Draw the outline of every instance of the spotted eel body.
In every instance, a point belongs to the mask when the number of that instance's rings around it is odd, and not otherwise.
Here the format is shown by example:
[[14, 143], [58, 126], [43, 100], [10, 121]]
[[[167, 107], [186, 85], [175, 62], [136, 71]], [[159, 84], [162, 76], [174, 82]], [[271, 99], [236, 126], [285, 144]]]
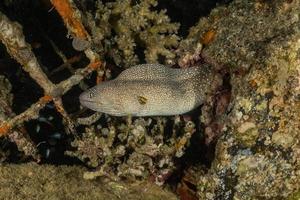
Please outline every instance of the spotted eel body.
[[122, 72], [118, 77], [113, 80], [107, 81], [97, 85], [82, 93], [79, 98], [82, 105], [93, 110], [109, 114], [115, 116], [124, 116], [128, 115], [135, 116], [165, 116], [182, 114], [192, 110], [204, 102], [206, 95], [210, 92], [212, 84], [214, 80], [213, 72], [209, 66], [205, 65], [182, 69], [177, 69], [171, 68], [158, 64], [141, 64], [130, 68]]

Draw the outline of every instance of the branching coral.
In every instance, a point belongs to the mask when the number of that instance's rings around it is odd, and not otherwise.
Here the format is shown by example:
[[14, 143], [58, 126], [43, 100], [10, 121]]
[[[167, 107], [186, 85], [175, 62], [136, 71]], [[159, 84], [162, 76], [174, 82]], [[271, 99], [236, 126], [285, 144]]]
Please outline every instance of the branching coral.
[[[174, 162], [176, 157], [181, 157], [185, 149], [189, 144], [189, 140], [195, 131], [195, 125], [192, 121], [184, 122], [180, 120], [176, 120], [176, 124], [171, 132], [164, 132], [167, 120], [158, 118], [158, 122], [149, 118], [148, 120], [140, 118], [133, 120], [132, 124], [116, 122], [108, 124], [107, 128], [99, 128], [87, 129], [83, 137], [74, 141], [72, 145], [78, 149], [74, 152], [68, 151], [67, 154], [75, 156], [88, 163], [92, 167], [97, 167], [101, 169], [93, 175], [95, 176], [101, 176], [112, 172], [120, 177], [144, 178], [152, 176], [158, 184], [163, 183], [173, 170], [175, 166]], [[89, 178], [93, 177], [90, 173]]]
[[179, 26], [177, 23], [170, 23], [170, 19], [165, 13], [165, 11], [159, 11], [161, 12], [150, 10], [157, 5], [157, 0], [144, 0], [137, 3], [139, 1], [127, 0], [118, 0], [115, 2], [111, 2], [104, 4], [99, 1], [96, 3], [97, 9], [94, 14], [90, 13], [87, 14], [87, 22], [88, 26], [91, 30], [93, 36], [93, 40], [96, 44], [95, 48], [104, 55], [105, 54], [112, 58], [117, 65], [127, 67], [131, 65], [136, 64], [140, 61], [144, 61], [138, 58], [136, 52], [144, 49], [145, 57], [145, 61], [149, 63], [158, 62], [160, 56], [170, 60], [176, 56], [171, 50], [178, 45], [179, 38], [176, 34]]
[[[37, 118], [40, 110], [49, 102], [53, 100], [58, 112], [61, 113], [66, 121], [71, 122], [71, 121], [62, 105], [61, 96], [71, 89], [74, 85], [79, 83], [83, 78], [101, 65], [101, 63], [94, 54], [92, 50], [88, 49], [86, 51], [86, 55], [91, 59], [91, 63], [86, 68], [77, 70], [74, 75], [58, 84], [54, 84], [49, 80], [47, 76], [43, 71], [32, 50], [31, 45], [26, 42], [23, 33], [21, 25], [16, 22], [13, 22], [0, 12], [0, 39], [5, 46], [9, 54], [18, 61], [26, 72], [44, 89], [45, 95], [37, 102], [31, 105], [32, 106], [22, 113], [16, 116], [12, 114], [1, 119], [0, 130], [0, 135], [12, 134], [16, 126], [20, 126], [24, 122]], [[26, 153], [26, 145], [24, 146], [26, 135], [23, 137], [16, 133], [10, 137], [10, 138], [24, 147], [23, 149]], [[37, 150], [35, 147], [31, 146], [33, 150], [31, 150], [33, 157]], [[67, 5], [68, 1], [63, 1], [61, 5]], [[76, 31], [73, 33], [76, 37]], [[76, 27], [73, 28], [76, 30]]]
[[[35, 146], [31, 139], [26, 135], [26, 131], [24, 127], [20, 126], [15, 130], [11, 131], [9, 135], [9, 139], [17, 145], [18, 149], [18, 150], [23, 151], [26, 156], [31, 156], [38, 161], [40, 160], [40, 155], [39, 155]], [[15, 116], [15, 114], [12, 110], [12, 105], [13, 95], [9, 92], [11, 92], [12, 87], [8, 80], [4, 77], [0, 75], [0, 121], [3, 121], [9, 117], [11, 117]], [[2, 151], [6, 145], [7, 143], [4, 138], [1, 138], [0, 155], [0, 161], [5, 160], [10, 152]]]

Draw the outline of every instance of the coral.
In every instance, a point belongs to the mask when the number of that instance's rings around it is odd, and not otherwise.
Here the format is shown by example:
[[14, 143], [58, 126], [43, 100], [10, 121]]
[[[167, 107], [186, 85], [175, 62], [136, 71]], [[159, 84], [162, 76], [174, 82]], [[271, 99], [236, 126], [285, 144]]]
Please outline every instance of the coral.
[[[300, 75], [299, 60], [300, 51], [299, 10], [300, 1], [245, 1], [235, 0], [228, 6], [222, 6], [213, 10], [208, 18], [200, 19], [199, 23], [191, 29], [189, 36], [180, 46], [190, 44], [189, 54], [193, 54], [198, 45], [196, 41], [201, 41], [207, 31], [212, 30], [216, 32], [214, 39], [204, 46], [200, 55], [205, 61], [210, 63], [217, 69], [223, 68], [230, 77], [231, 93], [231, 101], [226, 112], [214, 118], [214, 123], [219, 124], [221, 128], [221, 135], [216, 145], [215, 157], [207, 172], [201, 169], [198, 178], [198, 198], [203, 199], [284, 199], [293, 194], [297, 195], [300, 185], [299, 179], [300, 169], [300, 147], [299, 140], [300, 128], [299, 79]], [[212, 123], [202, 120], [206, 124]], [[204, 110], [203, 115], [208, 111]]]
[[[61, 96], [82, 80], [86, 75], [99, 68], [102, 63], [94, 51], [89, 48], [85, 50], [86, 56], [90, 59], [90, 63], [86, 68], [77, 70], [73, 76], [57, 84], [55, 84], [48, 78], [46, 73], [42, 69], [32, 49], [30, 44], [26, 42], [22, 27], [19, 23], [11, 21], [4, 13], [0, 12], [0, 40], [5, 46], [7, 51], [22, 67], [24, 71], [28, 72], [30, 76], [34, 79], [45, 92], [44, 96], [36, 103], [31, 105], [26, 111], [10, 119], [1, 121], [0, 130], [0, 136], [5, 135], [16, 126], [26, 121], [37, 118], [40, 110], [42, 108], [51, 101], [53, 101], [57, 110], [63, 117], [65, 121], [69, 123], [68, 128], [72, 129], [73, 124], [69, 122], [73, 121], [69, 117], [62, 104]], [[69, 24], [70, 17], [72, 20], [74, 9], [70, 9], [67, 16], [63, 16], [63, 19], [67, 21], [68, 27], [74, 35], [78, 34], [77, 26], [80, 24], [82, 29], [84, 28], [79, 20], [76, 19], [76, 27], [73, 23]], [[59, 7], [55, 4], [56, 8], [60, 8], [62, 7], [71, 8], [70, 2], [66, 1], [52, 1], [59, 4]]]
[[[11, 87], [12, 87], [10, 83], [5, 77], [1, 75], [0, 78], [0, 105], [1, 103], [0, 110], [0, 121], [2, 121], [7, 118], [7, 115], [11, 113], [12, 113], [11, 108], [13, 96], [11, 93]], [[9, 153], [6, 149], [5, 151], [5, 144], [7, 143], [7, 139], [5, 138], [1, 138], [0, 141], [0, 162], [4, 161], [7, 157], [8, 157]]]
[[[26, 156], [31, 156], [38, 161], [40, 160], [37, 149], [34, 144], [28, 136], [26, 136], [26, 130], [22, 127], [17, 128], [19, 129], [14, 130], [9, 133], [8, 138], [2, 138], [0, 139], [1, 143], [0, 150], [0, 162], [6, 160], [11, 154], [16, 153], [18, 153], [12, 149], [14, 148], [8, 147], [11, 145], [8, 145], [10, 141], [16, 144], [18, 150], [24, 152], [25, 157]], [[13, 96], [11, 92], [12, 87], [10, 83], [4, 76], [0, 76], [0, 121], [5, 121], [8, 117], [12, 117], [16, 115], [15, 114], [12, 110], [12, 104]]]
[[[163, 118], [158, 118], [157, 122], [149, 118], [148, 120], [141, 118], [137, 118], [131, 123], [121, 123], [117, 121], [108, 123], [106, 127], [98, 126], [92, 129], [86, 129], [86, 133], [83, 133], [82, 138], [78, 138], [71, 144], [78, 150], [66, 152], [68, 155], [75, 156], [86, 162], [92, 167], [97, 167], [101, 172], [94, 173], [94, 176], [102, 176], [108, 174], [114, 174], [119, 177], [134, 178], [146, 178], [150, 176], [159, 184], [162, 184], [175, 168], [174, 162], [176, 157], [182, 157], [186, 148], [189, 144], [189, 140], [195, 131], [195, 127], [194, 123], [190, 121], [184, 122], [178, 120], [172, 132], [164, 132], [167, 121]], [[94, 177], [91, 174], [87, 177]], [[172, 134], [177, 132], [176, 136]]]
[[145, 59], [146, 63], [157, 63], [160, 57], [164, 57], [166, 59], [172, 59], [176, 56], [171, 50], [178, 45], [179, 38], [176, 34], [179, 26], [177, 23], [171, 23], [170, 20], [164, 11], [155, 11], [151, 9], [157, 5], [157, 0], [144, 0], [140, 1], [126, 0], [117, 0], [117, 1], [104, 4], [100, 1], [96, 2], [97, 11], [88, 13], [86, 21], [87, 25], [91, 30], [94, 43], [94, 47], [103, 56], [107, 56], [113, 59], [118, 66], [127, 67], [144, 61], [139, 58], [136, 52], [144, 49]]
[[8, 114], [9, 114], [12, 112], [11, 109], [12, 104], [13, 96], [11, 93], [11, 91], [12, 87], [10, 83], [5, 77], [1, 75], [0, 78], [0, 100], [1, 104], [0, 111], [0, 121], [2, 121], [6, 119]]
[[[128, 122], [103, 115], [91, 117], [86, 120], [78, 120], [86, 125], [84, 131], [75, 123], [63, 105], [62, 96], [94, 70], [98, 72], [98, 81], [108, 74], [108, 69], [104, 72], [102, 62], [99, 58], [98, 54], [109, 63], [121, 67], [127, 67], [138, 62], [166, 62], [175, 57], [174, 49], [178, 44], [179, 38], [176, 34], [179, 26], [177, 23], [171, 23], [165, 11], [156, 11], [157, 1], [153, 0], [133, 1], [128, 0], [103, 3], [99, 1], [95, 2], [93, 9], [82, 12], [77, 7], [85, 2], [51, 0], [51, 4], [61, 18], [72, 40], [72, 47], [86, 56], [90, 62], [86, 67], [76, 70], [69, 66], [73, 75], [59, 83], [55, 83], [50, 80], [48, 68], [43, 66], [36, 57], [31, 45], [25, 38], [22, 27], [19, 23], [12, 21], [4, 14], [0, 12], [1, 30], [0, 38], [7, 51], [21, 66], [28, 74], [44, 90], [44, 95], [35, 103], [18, 115], [7, 116], [1, 120], [0, 135], [6, 135], [14, 142], [27, 154], [36, 154], [38, 145], [34, 144], [30, 146], [26, 141], [28, 134], [17, 134], [18, 127], [27, 121], [40, 118], [39, 111], [52, 101], [55, 109], [61, 115], [64, 128], [68, 139], [74, 139], [70, 146], [77, 148], [66, 152], [66, 154], [77, 157], [89, 166], [97, 169], [95, 173], [86, 173], [84, 178], [113, 174], [120, 177], [144, 179], [150, 177], [158, 184], [163, 184], [175, 168], [175, 160], [183, 156], [190, 143], [190, 139], [195, 132], [195, 125], [191, 120], [183, 121], [177, 116], [174, 120], [170, 118], [144, 119], [138, 118]], [[70, 65], [71, 61], [55, 46], [54, 42], [50, 41], [52, 47], [64, 62], [63, 65]], [[102, 125], [88, 125], [88, 122], [94, 122], [102, 119]], [[167, 124], [173, 124], [173, 127], [166, 129]], [[142, 50], [145, 54], [144, 59], [141, 54]], [[60, 137], [65, 137], [64, 134], [59, 133]]]
[[[176, 161], [184, 156], [193, 136], [202, 132], [196, 132], [196, 124], [190, 120], [183, 120], [178, 116], [171, 118], [129, 118], [126, 122], [122, 119], [117, 119], [103, 114], [77, 121], [86, 126], [79, 126], [75, 121], [78, 114], [70, 115], [70, 110], [73, 112], [78, 111], [79, 105], [71, 105], [72, 109], [67, 110], [62, 97], [80, 82], [84, 85], [82, 80], [97, 69], [97, 83], [109, 76], [109, 70], [103, 70], [105, 62], [109, 66], [127, 67], [138, 62], [168, 62], [176, 57], [174, 51], [178, 44], [179, 39], [177, 35], [178, 23], [171, 23], [165, 11], [153, 10], [157, 4], [156, 0], [130, 1], [111, 1], [104, 3], [96, 0], [93, 9], [85, 11], [83, 7], [77, 8], [83, 2], [70, 0], [51, 0], [48, 5], [46, 1], [44, 9], [47, 15], [46, 20], [39, 21], [34, 14], [29, 17], [38, 26], [40, 21], [43, 26], [48, 26], [46, 22], [49, 18], [57, 20], [61, 18], [62, 22], [58, 21], [62, 28], [61, 32], [72, 39], [72, 45], [64, 50], [72, 52], [67, 56], [46, 33], [40, 33], [47, 42], [42, 39], [36, 43], [31, 41], [35, 37], [33, 29], [21, 20], [16, 19], [8, 14], [0, 12], [0, 38], [8, 54], [18, 62], [19, 72], [27, 75], [43, 90], [42, 96], [37, 96], [35, 102], [28, 102], [29, 107], [25, 107], [16, 115], [9, 110], [9, 115], [1, 116], [0, 135], [5, 136], [13, 142], [19, 149], [39, 162], [45, 148], [46, 155], [41, 159], [47, 161], [58, 152], [56, 145], [61, 142], [61, 152], [68, 150], [66, 154], [78, 158], [84, 163], [95, 170], [83, 173], [83, 178], [90, 179], [100, 176], [119, 181], [124, 178], [136, 181], [148, 179], [161, 186], [172, 174], [176, 167]], [[47, 49], [49, 46], [63, 63], [52, 71], [52, 58], [46, 62], [39, 62], [44, 55], [41, 49]], [[5, 104], [1, 105], [0, 109], [6, 111], [12, 106], [9, 86], [6, 94], [1, 96], [0, 101], [4, 97]], [[42, 112], [48, 112], [47, 107], [51, 107], [59, 116], [53, 115], [56, 122], [50, 123], [43, 116]], [[36, 124], [41, 119], [50, 129], [46, 134], [45, 128]], [[0, 151], [1, 161], [7, 159], [7, 151]], [[66, 68], [70, 73], [68, 77], [59, 73]], [[62, 75], [60, 82], [55, 82], [53, 75]], [[36, 127], [36, 132], [26, 132], [26, 128]], [[54, 126], [62, 126], [62, 130], [56, 132]], [[13, 7], [18, 3], [5, 1]], [[26, 191], [30, 185], [22, 182]], [[22, 124], [29, 121], [25, 129]], [[69, 162], [63, 157], [61, 162]], [[119, 188], [113, 191], [124, 192]], [[17, 5], [22, 7], [23, 0]], [[116, 188], [121, 186], [113, 182]], [[29, 176], [35, 174], [30, 171]], [[27, 17], [21, 17], [26, 21]], [[4, 81], [3, 85], [9, 85]], [[6, 170], [3, 166], [0, 170]], [[3, 189], [9, 191], [9, 187]], [[68, 33], [64, 32], [66, 27]], [[75, 52], [79, 54], [72, 55]]]

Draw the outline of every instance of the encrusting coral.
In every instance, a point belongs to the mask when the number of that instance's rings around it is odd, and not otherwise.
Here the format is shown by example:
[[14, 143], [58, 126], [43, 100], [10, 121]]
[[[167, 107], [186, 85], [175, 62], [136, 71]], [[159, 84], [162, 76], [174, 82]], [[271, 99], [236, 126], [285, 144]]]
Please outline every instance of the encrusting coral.
[[214, 119], [214, 123], [209, 122], [218, 126], [211, 126], [211, 130], [222, 133], [216, 145], [215, 157], [211, 167], [207, 171], [200, 169], [194, 183], [198, 188], [197, 192], [199, 199], [293, 199], [299, 195], [300, 184], [299, 180], [300, 170], [300, 145], [299, 141], [300, 133], [300, 84], [299, 80], [300, 74], [300, 57], [299, 0], [289, 1], [245, 1], [235, 0], [228, 6], [221, 6], [213, 10], [208, 18], [202, 18], [196, 26], [192, 28], [190, 34], [184, 43], [190, 44], [190, 49], [195, 50], [198, 44], [192, 42], [201, 40], [206, 32], [213, 30], [215, 34], [214, 40], [204, 47], [202, 54], [205, 61], [210, 63], [217, 68], [225, 68], [230, 76], [231, 94], [231, 100], [228, 110]]

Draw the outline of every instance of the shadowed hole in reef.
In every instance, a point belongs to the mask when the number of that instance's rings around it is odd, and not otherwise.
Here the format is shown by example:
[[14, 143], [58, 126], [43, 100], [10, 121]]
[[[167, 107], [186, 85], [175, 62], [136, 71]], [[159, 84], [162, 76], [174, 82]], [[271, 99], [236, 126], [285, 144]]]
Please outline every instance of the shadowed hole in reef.
[[30, 121], [25, 124], [31, 139], [32, 139], [40, 153], [42, 157], [42, 162], [46, 163], [57, 164], [83, 164], [77, 158], [64, 155], [64, 152], [69, 149], [71, 141], [74, 139], [72, 135], [66, 135], [64, 127], [65, 126], [62, 122], [63, 120], [60, 114], [56, 110], [53, 103], [48, 103], [45, 108], [40, 111], [39, 117], [35, 120]]
[[195, 124], [196, 131], [195, 132], [190, 139], [190, 143], [188, 147], [186, 148], [185, 153], [182, 157], [176, 159], [175, 161], [176, 165], [176, 169], [174, 172], [167, 181], [167, 182], [175, 188], [177, 184], [181, 182], [184, 175], [184, 171], [190, 167], [190, 166], [203, 165], [209, 168], [211, 164], [211, 162], [214, 158], [214, 149], [215, 145], [206, 146], [205, 142], [204, 131], [204, 126], [200, 123], [198, 118], [201, 114], [201, 106], [196, 109], [188, 113], [189, 116], [191, 116], [191, 119]]
[[[190, 144], [187, 148], [184, 155], [180, 158], [176, 160], [177, 167], [175, 171], [172, 175], [167, 182], [175, 188], [178, 183], [184, 183], [191, 191], [195, 191], [196, 183], [192, 183], [184, 180], [185, 176], [185, 172], [188, 172], [189, 168], [195, 166], [200, 169], [205, 173], [210, 168], [212, 163], [215, 158], [215, 150], [218, 139], [221, 135], [222, 131], [218, 128], [215, 130], [216, 132], [215, 138], [208, 144], [206, 143], [205, 138], [205, 127], [201, 122], [200, 124], [199, 116], [201, 116], [201, 106], [196, 109], [188, 113], [191, 117], [191, 121], [195, 122], [196, 128], [196, 132], [192, 136], [190, 140]], [[230, 75], [225, 68], [219, 72], [222, 76], [223, 81], [221, 86], [217, 90], [214, 96], [214, 103], [212, 109], [213, 118], [212, 122], [218, 122], [218, 116], [221, 113], [217, 113], [217, 107], [221, 105], [216, 102], [220, 99], [220, 95], [227, 96], [227, 95], [231, 96], [231, 92]], [[231, 111], [227, 109], [230, 101], [230, 96], [228, 101], [224, 108], [225, 108], [221, 114], [222, 115], [228, 115]]]
[[178, 22], [181, 24], [179, 30], [179, 35], [183, 36], [187, 35], [190, 27], [195, 25], [199, 20], [200, 17], [203, 17], [208, 15], [212, 9], [216, 7], [217, 5], [221, 5], [230, 3], [233, 0], [170, 0], [168, 1], [158, 1], [158, 9], [166, 9], [167, 11], [167, 15], [172, 19], [170, 20], [174, 22]]

